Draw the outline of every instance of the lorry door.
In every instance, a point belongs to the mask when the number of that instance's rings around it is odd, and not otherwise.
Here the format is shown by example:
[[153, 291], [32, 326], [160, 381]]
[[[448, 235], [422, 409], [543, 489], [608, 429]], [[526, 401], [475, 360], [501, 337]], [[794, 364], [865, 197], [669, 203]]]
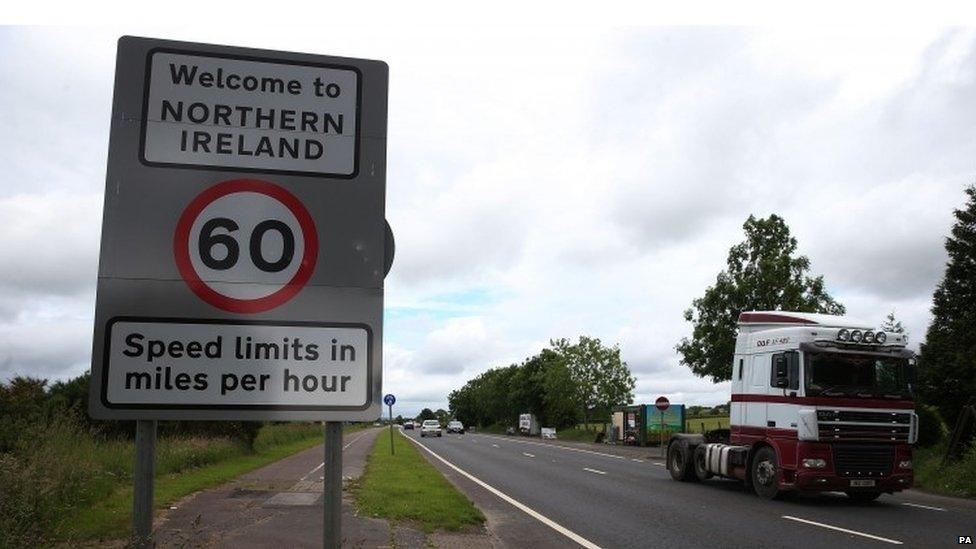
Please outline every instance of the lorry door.
[[[750, 378], [745, 393], [751, 396], [766, 396], [769, 392], [769, 385], [771, 361], [770, 352], [752, 355], [752, 365], [749, 369]], [[757, 428], [765, 429], [767, 420], [767, 402], [758, 399], [745, 401], [745, 432], [750, 434], [758, 432]]]

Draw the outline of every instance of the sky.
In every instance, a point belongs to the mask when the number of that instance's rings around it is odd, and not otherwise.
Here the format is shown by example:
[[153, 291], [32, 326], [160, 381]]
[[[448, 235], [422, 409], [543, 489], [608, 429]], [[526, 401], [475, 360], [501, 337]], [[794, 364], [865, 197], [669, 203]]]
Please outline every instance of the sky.
[[282, 26], [0, 28], [0, 161], [6, 167], [0, 189], [0, 380], [25, 374], [55, 380], [81, 375], [89, 366], [116, 40], [125, 34], [385, 60], [390, 65], [387, 216], [396, 236], [397, 256], [385, 288], [384, 391], [397, 394], [397, 414], [414, 415], [423, 407], [447, 408], [447, 393], [488, 368], [507, 365], [538, 353], [553, 338], [592, 336], [616, 345], [637, 379], [636, 402], [651, 402], [660, 394], [689, 405], [725, 403], [729, 386], [694, 377], [673, 349], [692, 330], [681, 314], [716, 279], [731, 246], [743, 240], [742, 224], [748, 216], [783, 215], [812, 269], [852, 316], [879, 322], [891, 311], [904, 323], [916, 349], [930, 320], [931, 295], [945, 268], [944, 242], [966, 186], [976, 181], [976, 31], [958, 28], [820, 27], [660, 27], [562, 26], [406, 25], [388, 21], [372, 26]]

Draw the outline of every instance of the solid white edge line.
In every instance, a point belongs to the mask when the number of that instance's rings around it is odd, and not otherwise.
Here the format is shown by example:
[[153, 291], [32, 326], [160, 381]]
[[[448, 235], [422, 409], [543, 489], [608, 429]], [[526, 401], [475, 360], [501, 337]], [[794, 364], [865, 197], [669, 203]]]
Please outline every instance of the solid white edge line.
[[405, 437], [446, 465], [508, 503], [512, 505], [561, 534], [582, 546], [588, 549], [602, 549], [598, 545], [575, 533], [511, 497], [451, 463], [416, 440], [404, 434]]
[[[313, 474], [324, 466], [324, 461], [316, 467], [311, 471], [301, 478], [300, 481], [305, 481], [309, 476]], [[357, 437], [345, 445], [341, 448], [344, 450], [346, 449], [365, 435], [367, 433], [362, 433]]]
[[902, 505], [907, 506], [924, 509], [938, 511], [946, 512], [947, 509], [939, 507], [925, 505], [906, 502], [903, 502]]
[[598, 470], [589, 468], [583, 468], [583, 470], [593, 473], [602, 475], [606, 475], [607, 473], [603, 471]]
[[508, 441], [547, 447], [553, 447], [561, 449], [587, 453], [617, 459], [626, 459], [626, 457], [622, 456], [604, 453], [588, 450], [564, 446], [557, 444], [542, 443], [519, 440], [512, 438], [504, 438], [491, 435], [485, 435], [476, 435], [488, 438], [496, 438], [502, 440], [508, 440]]
[[867, 538], [892, 544], [901, 545], [903, 542], [870, 534], [817, 522], [787, 515], [783, 515], [781, 518], [812, 525], [824, 528], [842, 532]]

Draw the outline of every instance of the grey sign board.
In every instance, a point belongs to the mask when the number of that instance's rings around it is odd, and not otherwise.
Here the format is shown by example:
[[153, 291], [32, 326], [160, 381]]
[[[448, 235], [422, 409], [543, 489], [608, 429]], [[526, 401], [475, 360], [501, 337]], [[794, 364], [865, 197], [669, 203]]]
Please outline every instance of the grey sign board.
[[385, 273], [385, 215], [387, 67], [383, 62], [140, 38], [122, 37], [118, 47], [94, 329], [90, 414], [104, 419], [375, 420], [381, 406], [383, 277]]

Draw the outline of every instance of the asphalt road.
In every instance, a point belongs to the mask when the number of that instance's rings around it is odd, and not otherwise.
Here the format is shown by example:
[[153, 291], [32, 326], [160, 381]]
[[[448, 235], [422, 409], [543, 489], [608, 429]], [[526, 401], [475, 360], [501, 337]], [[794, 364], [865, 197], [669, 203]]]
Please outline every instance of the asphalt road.
[[552, 535], [567, 544], [606, 547], [785, 547], [814, 548], [903, 546], [908, 547], [939, 547], [957, 544], [957, 536], [976, 536], [976, 502], [930, 495], [915, 491], [883, 496], [876, 502], [856, 505], [842, 494], [832, 493], [767, 502], [744, 490], [737, 481], [715, 480], [702, 483], [674, 482], [660, 460], [636, 460], [629, 457], [575, 449], [513, 437], [469, 434], [420, 439], [417, 430], [403, 432], [473, 479], [465, 490], [479, 490], [471, 499], [505, 498], [542, 523], [549, 520]]

